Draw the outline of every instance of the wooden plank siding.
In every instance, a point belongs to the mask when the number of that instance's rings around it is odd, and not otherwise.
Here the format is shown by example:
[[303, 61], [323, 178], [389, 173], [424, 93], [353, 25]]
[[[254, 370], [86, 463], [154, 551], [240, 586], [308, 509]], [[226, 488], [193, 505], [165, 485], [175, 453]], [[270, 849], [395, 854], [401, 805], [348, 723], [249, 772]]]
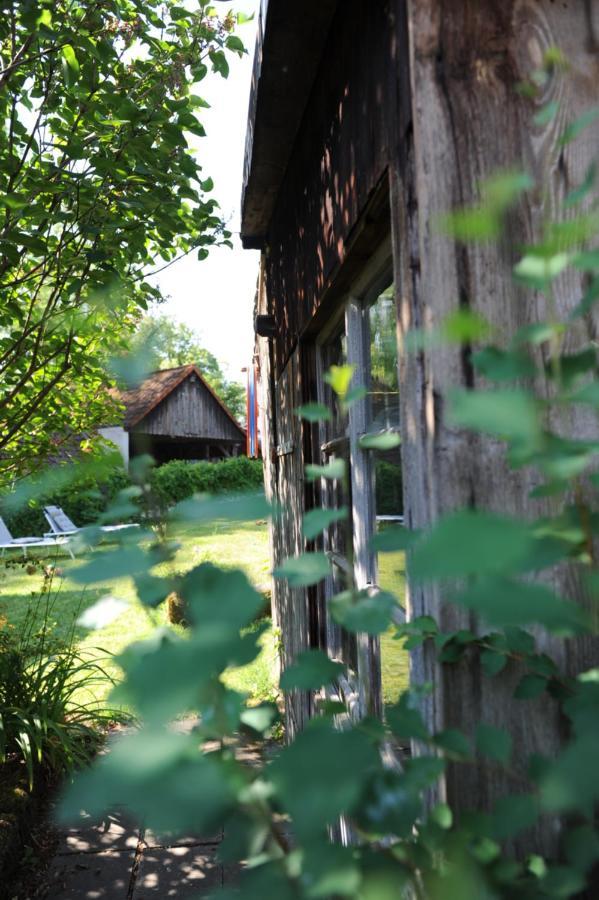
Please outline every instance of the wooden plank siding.
[[[432, 328], [459, 306], [475, 309], [497, 327], [507, 343], [518, 328], [545, 317], [544, 300], [514, 285], [510, 271], [523, 247], [540, 237], [541, 224], [574, 185], [581, 183], [598, 147], [599, 128], [590, 128], [581, 141], [565, 149], [559, 145], [559, 135], [567, 123], [596, 104], [599, 79], [598, 45], [592, 23], [599, 24], [599, 4], [544, 0], [451, 0], [408, 0], [413, 133], [392, 170], [392, 201], [400, 333], [425, 324]], [[462, 506], [500, 510], [522, 518], [559, 512], [564, 498], [530, 501], [529, 493], [540, 477], [530, 470], [513, 471], [506, 468], [504, 445], [450, 427], [446, 419], [446, 395], [453, 387], [485, 386], [459, 348], [447, 347], [402, 358], [401, 381], [405, 509], [408, 525], [424, 528], [443, 514]], [[547, 696], [535, 703], [518, 704], [512, 694], [522, 672], [513, 662], [498, 680], [485, 678], [475, 655], [457, 666], [437, 667], [432, 650], [412, 653], [412, 672], [416, 681], [431, 681], [435, 687], [424, 709], [431, 729], [457, 727], [472, 737], [480, 722], [508, 728], [514, 737], [516, 772], [525, 779], [526, 760], [533, 752], [549, 755], [558, 748], [563, 727], [555, 703]], [[543, 187], [521, 204], [510, 220], [509, 235], [502, 244], [460, 246], [435, 227], [440, 212], [478, 202], [480, 182], [502, 168], [529, 171]], [[453, 808], [484, 807], [515, 789], [514, 780], [481, 761], [477, 767], [450, 766], [442, 791]], [[444, 631], [476, 628], [475, 617], [453, 606], [442, 605], [437, 588], [410, 588], [409, 616], [434, 615]], [[599, 649], [596, 640], [556, 641], [538, 632], [540, 652], [549, 652], [571, 675], [598, 663]], [[573, 63], [566, 79], [555, 72], [537, 103], [521, 98], [515, 87], [542, 63], [544, 51], [557, 44]], [[580, 407], [568, 409], [568, 418], [551, 423], [560, 434], [598, 439], [596, 418]], [[555, 286], [560, 318], [565, 318], [584, 292], [580, 276], [571, 270]], [[559, 831], [546, 821], [519, 841], [520, 851], [554, 852]], [[587, 599], [574, 566], [554, 569], [548, 578], [558, 592], [584, 603]], [[563, 352], [575, 351], [583, 339], [598, 334], [595, 313], [568, 332]], [[561, 103], [561, 114], [550, 125], [534, 126], [533, 113], [553, 98]], [[537, 386], [541, 396], [551, 396], [551, 384], [540, 378]]]
[[[263, 257], [265, 294], [260, 309], [276, 318], [277, 335], [270, 346], [260, 340], [261, 367], [268, 372], [272, 414], [264, 456], [273, 495], [283, 511], [273, 530], [273, 562], [306, 550], [301, 533], [302, 511], [319, 502], [318, 489], [303, 483], [303, 464], [321, 461], [316, 430], [293, 417], [295, 406], [317, 398], [315, 340], [336, 307], [348, 297], [352, 278], [364, 267], [389, 227], [392, 231], [399, 342], [404, 510], [407, 526], [425, 529], [448, 511], [463, 507], [497, 510], [523, 517], [555, 513], [557, 500], [529, 500], [536, 478], [532, 472], [507, 470], [503, 445], [448, 426], [446, 397], [451, 388], [481, 386], [467, 353], [450, 346], [407, 356], [402, 345], [409, 328], [433, 327], [459, 306], [475, 309], [497, 326], [506, 343], [518, 328], [546, 316], [541, 298], [514, 285], [510, 272], [523, 246], [538, 238], [543, 221], [574, 186], [582, 182], [599, 146], [599, 125], [594, 125], [574, 146], [560, 147], [559, 136], [566, 123], [596, 105], [599, 80], [599, 0], [384, 0], [367, 6], [351, 0], [340, 3], [270, 221]], [[434, 684], [422, 708], [431, 729], [459, 728], [472, 736], [480, 721], [511, 729], [520, 779], [530, 753], [551, 754], [559, 745], [564, 727], [550, 698], [519, 705], [512, 693], [522, 673], [514, 663], [500, 679], [486, 679], [474, 654], [458, 665], [438, 667], [432, 650], [413, 650], [411, 664], [414, 681]], [[500, 169], [526, 169], [542, 185], [510, 217], [508, 238], [498, 245], [462, 246], [438, 232], [438, 214], [480, 200], [480, 182]], [[294, 591], [276, 581], [272, 597], [282, 634], [284, 667], [305, 646], [327, 645], [323, 592]], [[522, 782], [511, 781], [481, 761], [477, 766], [450, 766], [439, 793], [456, 810], [489, 807], [497, 798], [522, 789]], [[435, 615], [444, 631], [477, 628], [473, 616], [442, 604], [437, 588], [409, 588], [408, 616]], [[539, 632], [539, 652], [548, 652], [572, 674], [598, 664], [599, 648], [592, 639], [555, 642]], [[519, 95], [516, 86], [541, 64], [545, 49], [559, 45], [572, 63], [567, 78], [554, 74], [536, 103]], [[550, 424], [561, 434], [598, 439], [596, 419], [580, 407]], [[518, 842], [520, 852], [553, 853], [559, 834], [554, 822], [544, 822]], [[556, 303], [563, 318], [580, 299], [584, 287], [574, 271], [557, 280]], [[552, 570], [548, 580], [560, 593], [584, 603], [587, 599], [573, 566]], [[599, 321], [594, 313], [569, 330], [563, 351], [572, 353], [588, 336], [597, 340]], [[297, 694], [287, 703], [287, 725], [292, 736], [312, 712], [309, 697]], [[544, 126], [532, 124], [539, 107], [554, 99], [562, 104], [558, 119]], [[550, 383], [539, 378], [540, 396], [551, 396]]]
[[157, 436], [170, 436], [205, 439], [217, 443], [222, 441], [240, 444], [244, 440], [240, 430], [226, 414], [220, 405], [201, 383], [192, 375], [179, 384], [157, 407], [138, 423], [132, 431]]
[[397, 129], [399, 100], [398, 53], [398, 20], [395, 0], [383, 0], [366, 8], [357, 0], [339, 5], [312, 92], [278, 198], [269, 230], [266, 262], [271, 310], [277, 321], [277, 374], [281, 372], [292, 350], [320, 304], [345, 259], [352, 232], [375, 189], [385, 175], [393, 149], [398, 141]]

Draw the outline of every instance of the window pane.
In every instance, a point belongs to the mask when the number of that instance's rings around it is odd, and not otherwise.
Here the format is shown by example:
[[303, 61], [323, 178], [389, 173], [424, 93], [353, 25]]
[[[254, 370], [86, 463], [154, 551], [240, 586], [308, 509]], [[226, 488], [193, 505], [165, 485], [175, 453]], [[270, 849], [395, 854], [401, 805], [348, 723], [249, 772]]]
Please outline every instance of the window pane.
[[396, 318], [396, 309], [393, 284], [376, 299], [369, 309], [371, 378], [370, 383], [370, 431], [376, 431], [399, 427], [399, 399]]
[[[368, 310], [370, 341], [370, 370], [368, 426], [370, 432], [399, 431], [400, 415], [397, 338], [396, 326], [397, 318], [394, 289], [393, 284], [377, 297]], [[375, 508], [377, 519], [377, 530], [393, 527], [403, 512], [403, 495], [400, 447], [389, 451], [372, 453], [375, 487]], [[408, 655], [399, 642], [394, 640], [395, 628], [391, 627], [387, 633], [381, 636], [381, 658], [383, 699], [385, 704], [396, 702], [401, 692], [409, 688]], [[377, 561], [377, 583], [381, 589], [393, 593], [403, 607], [405, 595], [405, 557], [403, 552], [379, 554]]]

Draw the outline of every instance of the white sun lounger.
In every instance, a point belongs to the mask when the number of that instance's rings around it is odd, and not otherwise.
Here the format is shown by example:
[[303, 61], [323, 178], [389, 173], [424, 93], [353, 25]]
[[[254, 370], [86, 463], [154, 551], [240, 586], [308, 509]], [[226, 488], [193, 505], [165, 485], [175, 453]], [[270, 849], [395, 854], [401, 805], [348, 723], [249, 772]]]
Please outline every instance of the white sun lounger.
[[74, 555], [72, 550], [64, 538], [54, 537], [50, 538], [30, 537], [13, 538], [2, 517], [0, 517], [0, 547], [2, 557], [7, 549], [14, 549], [22, 551], [24, 558], [27, 558], [27, 550], [30, 548], [38, 548], [64, 546], [70, 556], [74, 559]]
[[[59, 506], [46, 506], [43, 510], [45, 516], [52, 530], [43, 536], [47, 538], [55, 536], [58, 537], [65, 537], [75, 535], [81, 531]], [[106, 533], [115, 532], [136, 527], [140, 527], [135, 523], [125, 524], [100, 526], [102, 531]]]

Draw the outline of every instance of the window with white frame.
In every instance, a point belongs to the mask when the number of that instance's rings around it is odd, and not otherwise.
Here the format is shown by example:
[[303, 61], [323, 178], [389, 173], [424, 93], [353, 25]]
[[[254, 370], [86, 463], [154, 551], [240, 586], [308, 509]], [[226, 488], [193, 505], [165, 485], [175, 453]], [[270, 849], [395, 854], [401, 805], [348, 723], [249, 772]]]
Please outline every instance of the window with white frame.
[[[347, 362], [355, 366], [355, 384], [366, 387], [365, 397], [351, 408], [349, 417], [344, 420], [335, 413], [332, 425], [327, 425], [322, 433], [323, 462], [342, 454], [350, 463], [350, 497], [329, 496], [328, 503], [350, 502], [352, 512], [352, 537], [341, 536], [336, 525], [325, 538], [326, 548], [335, 556], [335, 552], [344, 553], [343, 541], [352, 540], [356, 582], [359, 588], [375, 593], [387, 589], [403, 599], [404, 587], [404, 559], [401, 553], [376, 556], [370, 548], [370, 539], [375, 532], [403, 521], [401, 450], [399, 445], [385, 451], [364, 448], [363, 437], [374, 434], [400, 434], [399, 377], [396, 304], [389, 250], [383, 247], [359, 281], [355, 283], [344, 307], [344, 316], [331, 333], [332, 337], [323, 339], [320, 348], [321, 375], [332, 364]], [[340, 634], [340, 630], [328, 624], [329, 651], [354, 669], [361, 679], [382, 668], [382, 688], [384, 700], [392, 701], [407, 684], [407, 656], [390, 632], [379, 641], [360, 636], [356, 639]], [[332, 402], [321, 379], [321, 401]], [[339, 588], [334, 577], [326, 588], [329, 593]]]

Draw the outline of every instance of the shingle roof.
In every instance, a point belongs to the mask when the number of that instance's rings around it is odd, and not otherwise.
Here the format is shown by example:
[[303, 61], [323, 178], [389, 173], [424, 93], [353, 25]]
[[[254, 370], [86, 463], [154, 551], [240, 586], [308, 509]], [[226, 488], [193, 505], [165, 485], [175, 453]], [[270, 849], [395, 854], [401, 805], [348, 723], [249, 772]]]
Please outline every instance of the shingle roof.
[[241, 435], [245, 438], [245, 432], [229, 410], [206, 381], [196, 365], [187, 365], [174, 368], [156, 371], [147, 376], [138, 386], [125, 391], [118, 391], [118, 398], [125, 405], [124, 427], [128, 430], [136, 426], [184, 381], [190, 375], [195, 374], [205, 388], [212, 396], [227, 416], [239, 430]]

